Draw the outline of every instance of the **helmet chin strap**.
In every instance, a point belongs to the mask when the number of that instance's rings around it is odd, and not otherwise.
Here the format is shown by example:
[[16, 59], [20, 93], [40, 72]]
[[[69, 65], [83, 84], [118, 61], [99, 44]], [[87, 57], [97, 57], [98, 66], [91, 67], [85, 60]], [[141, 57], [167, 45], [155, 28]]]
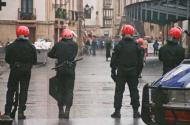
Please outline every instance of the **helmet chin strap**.
[[25, 35], [21, 35], [17, 37], [19, 38], [17, 39], [27, 39], [28, 41], [29, 37], [27, 37], [23, 36]]
[[172, 37], [170, 37], [169, 36], [168, 41], [174, 41], [178, 42], [179, 40]]

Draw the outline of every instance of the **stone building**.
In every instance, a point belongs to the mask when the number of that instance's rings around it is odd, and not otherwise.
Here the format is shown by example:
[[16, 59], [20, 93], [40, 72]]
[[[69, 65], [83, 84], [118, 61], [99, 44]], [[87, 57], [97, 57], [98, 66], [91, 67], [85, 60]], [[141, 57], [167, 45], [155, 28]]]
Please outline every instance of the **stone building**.
[[21, 25], [25, 25], [29, 27], [30, 31], [30, 40], [34, 41], [38, 38], [43, 38], [53, 40], [54, 34], [54, 21], [55, 19], [53, 11], [52, 1], [50, 0], [7, 0], [6, 3], [6, 7], [3, 8], [1, 12], [0, 10], [0, 32], [1, 36], [0, 37], [0, 41], [5, 42], [10, 41], [16, 38], [15, 31], [17, 26]]
[[[126, 4], [125, 11], [125, 16], [126, 22], [130, 23], [135, 26], [135, 27], [143, 36], [146, 35], [150, 36], [153, 38], [160, 38], [160, 41], [162, 41], [163, 45], [168, 37], [168, 31], [171, 27], [175, 26], [179, 26], [183, 29], [188, 30], [190, 29], [190, 1], [188, 0], [182, 0], [184, 1], [178, 0], [158, 0], [160, 1], [152, 0], [128, 0]], [[186, 53], [189, 57], [190, 53], [190, 45], [189, 41], [190, 37], [188, 37], [184, 32], [183, 35], [180, 41], [180, 44], [186, 49]]]
[[114, 0], [83, 0], [84, 24], [85, 27], [84, 27], [86, 31], [92, 32], [96, 35], [100, 36], [107, 35], [112, 36], [113, 34], [113, 26], [114, 8], [114, 4], [113, 6]]
[[41, 38], [48, 39], [52, 41], [56, 41], [59, 39], [59, 35], [63, 28], [68, 27], [75, 31], [77, 30], [78, 12], [78, 7], [77, 7], [80, 0], [6, 0], [6, 7], [2, 7], [4, 8], [0, 11], [0, 41], [5, 42], [13, 40], [16, 38], [15, 31], [17, 26], [21, 25], [25, 25], [29, 27], [30, 31], [30, 40], [34, 42], [36, 39]]
[[58, 40], [61, 32], [63, 29], [68, 27], [74, 31], [75, 32], [77, 32], [78, 26], [78, 12], [79, 14], [78, 7], [78, 3], [82, 0], [55, 0], [53, 5], [55, 9], [55, 40]]

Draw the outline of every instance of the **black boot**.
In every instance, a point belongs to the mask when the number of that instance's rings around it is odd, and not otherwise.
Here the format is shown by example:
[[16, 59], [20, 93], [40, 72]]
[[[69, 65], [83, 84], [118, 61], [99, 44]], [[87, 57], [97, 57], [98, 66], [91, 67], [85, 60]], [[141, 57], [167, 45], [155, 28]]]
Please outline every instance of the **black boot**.
[[22, 120], [27, 118], [26, 117], [24, 114], [24, 111], [18, 111], [18, 120]]
[[140, 118], [141, 116], [139, 112], [138, 113], [138, 109], [134, 109], [133, 112], [133, 118]]
[[117, 110], [117, 108], [113, 114], [111, 114], [112, 119], [113, 118], [121, 118], [120, 110]]
[[59, 118], [64, 118], [64, 113], [63, 106], [60, 106], [59, 109]]
[[64, 117], [65, 119], [69, 119], [70, 112], [70, 108], [72, 107], [68, 106], [70, 107], [66, 106], [65, 113], [64, 112]]

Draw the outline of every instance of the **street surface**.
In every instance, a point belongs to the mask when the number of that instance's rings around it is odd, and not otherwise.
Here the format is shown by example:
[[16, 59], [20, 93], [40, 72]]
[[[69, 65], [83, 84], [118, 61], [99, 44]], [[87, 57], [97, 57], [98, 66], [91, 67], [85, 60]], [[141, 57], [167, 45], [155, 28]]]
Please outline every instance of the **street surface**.
[[[105, 53], [104, 51], [98, 51], [96, 56], [85, 56], [83, 60], [77, 63], [76, 74], [76, 78], [74, 96], [74, 103], [71, 112], [69, 120], [58, 120], [58, 110], [56, 102], [53, 98], [48, 95], [48, 82], [49, 78], [55, 75], [55, 72], [50, 69], [54, 66], [54, 60], [48, 59], [46, 66], [38, 65], [34, 67], [32, 72], [32, 76], [29, 89], [29, 95], [27, 103], [27, 109], [25, 113], [27, 118], [26, 120], [22, 121], [14, 121], [14, 125], [145, 125], [141, 119], [133, 119], [132, 114], [132, 109], [130, 105], [130, 100], [128, 88], [126, 84], [126, 90], [124, 95], [122, 113], [122, 119], [111, 119], [110, 115], [114, 110], [113, 106], [114, 90], [115, 85], [113, 81], [110, 76], [110, 70], [109, 66], [110, 62], [106, 62]], [[142, 74], [142, 78], [139, 84], [140, 94], [142, 97], [142, 89], [144, 84], [152, 82], [160, 77], [162, 68], [160, 63], [156, 57], [151, 56], [147, 58], [146, 65], [144, 69]], [[8, 68], [0, 77], [0, 111], [3, 112], [4, 108], [6, 92], [7, 89], [6, 86], [9, 72]]]

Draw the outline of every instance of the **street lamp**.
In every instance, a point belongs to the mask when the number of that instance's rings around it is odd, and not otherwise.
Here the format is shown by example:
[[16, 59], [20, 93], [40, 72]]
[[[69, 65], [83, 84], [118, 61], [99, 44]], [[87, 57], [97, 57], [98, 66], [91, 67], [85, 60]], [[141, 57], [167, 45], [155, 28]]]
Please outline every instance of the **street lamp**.
[[91, 19], [91, 15], [92, 11], [94, 8], [94, 7], [87, 4], [86, 4], [84, 8], [84, 17], [88, 19]]

